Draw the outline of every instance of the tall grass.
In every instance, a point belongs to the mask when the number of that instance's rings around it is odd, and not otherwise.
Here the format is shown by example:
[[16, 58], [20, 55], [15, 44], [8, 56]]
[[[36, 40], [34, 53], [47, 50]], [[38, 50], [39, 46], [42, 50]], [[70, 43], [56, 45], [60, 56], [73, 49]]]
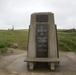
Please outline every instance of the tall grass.
[[6, 49], [5, 51], [4, 48], [7, 49], [6, 48], [11, 46], [12, 43], [17, 43], [18, 44], [18, 48], [21, 49], [27, 49], [27, 45], [28, 41], [27, 42], [28, 38], [28, 30], [0, 30], [0, 53], [4, 50], [5, 53]]
[[68, 31], [58, 31], [58, 44], [59, 50], [65, 51], [69, 51], [72, 52], [70, 51], [76, 52], [76, 31], [74, 31], [68, 30], [70, 31], [66, 30]]

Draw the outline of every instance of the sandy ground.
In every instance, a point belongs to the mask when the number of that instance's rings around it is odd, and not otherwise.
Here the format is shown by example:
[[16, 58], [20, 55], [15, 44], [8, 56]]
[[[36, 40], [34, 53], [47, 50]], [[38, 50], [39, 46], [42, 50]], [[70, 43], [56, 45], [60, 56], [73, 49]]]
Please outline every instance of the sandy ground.
[[70, 52], [59, 52], [60, 60], [59, 68], [58, 66], [56, 69], [56, 71], [51, 71], [48, 69], [34, 69], [33, 71], [29, 71], [27, 68], [27, 63], [23, 61], [26, 59], [27, 55], [27, 51], [18, 51], [17, 53], [17, 51], [9, 55], [8, 54], [6, 55], [0, 56], [0, 75], [11, 75], [9, 74], [14, 75], [76, 75], [76, 53]]

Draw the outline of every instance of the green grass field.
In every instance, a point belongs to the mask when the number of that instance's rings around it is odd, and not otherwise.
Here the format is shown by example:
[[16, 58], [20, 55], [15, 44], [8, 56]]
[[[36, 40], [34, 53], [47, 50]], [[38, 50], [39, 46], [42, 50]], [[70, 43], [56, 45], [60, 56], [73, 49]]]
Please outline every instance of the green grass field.
[[[18, 44], [18, 48], [21, 49], [27, 50], [28, 40], [28, 30], [24, 29], [26, 30], [0, 30], [0, 50], [1, 52], [5, 52], [6, 48], [11, 46], [11, 43], [17, 43]], [[71, 51], [76, 52], [76, 31], [74, 30], [75, 31], [71, 30], [59, 30], [57, 31], [58, 37], [58, 46], [59, 50], [66, 51]]]
[[58, 44], [59, 50], [65, 51], [76, 52], [76, 30], [58, 30], [57, 34], [58, 32]]
[[12, 43], [17, 43], [18, 44], [18, 48], [21, 49], [27, 49], [28, 37], [28, 30], [0, 30], [0, 50], [5, 50], [2, 48], [10, 47]]

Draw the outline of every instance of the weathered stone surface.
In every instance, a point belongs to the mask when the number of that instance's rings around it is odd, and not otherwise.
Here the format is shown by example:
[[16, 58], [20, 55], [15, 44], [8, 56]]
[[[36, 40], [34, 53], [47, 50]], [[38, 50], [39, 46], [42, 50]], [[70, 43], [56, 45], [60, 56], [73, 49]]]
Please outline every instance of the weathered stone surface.
[[[54, 18], [54, 14], [50, 12], [46, 12], [48, 13], [35, 13], [31, 15], [30, 29], [29, 34], [29, 40], [28, 53], [28, 57], [31, 58], [36, 58], [36, 25], [39, 24], [44, 24], [42, 25], [47, 24], [48, 26], [48, 57], [52, 58], [53, 57], [57, 57], [57, 45], [56, 32]], [[48, 17], [48, 21], [46, 22], [42, 22], [44, 21], [40, 22], [42, 21], [38, 22], [40, 21], [36, 22], [36, 17], [38, 14], [39, 16], [42, 15], [47, 15]]]
[[[34, 60], [37, 60], [33, 58], [57, 58], [58, 60], [58, 53], [59, 55], [57, 48], [57, 41], [56, 26], [54, 20], [54, 14], [50, 12], [45, 12], [43, 13], [34, 13], [31, 15], [31, 19], [29, 31], [29, 37], [28, 50], [27, 55], [28, 53], [27, 58], [27, 59], [30, 58], [30, 61], [32, 57]], [[55, 64], [55, 61], [54, 62]]]

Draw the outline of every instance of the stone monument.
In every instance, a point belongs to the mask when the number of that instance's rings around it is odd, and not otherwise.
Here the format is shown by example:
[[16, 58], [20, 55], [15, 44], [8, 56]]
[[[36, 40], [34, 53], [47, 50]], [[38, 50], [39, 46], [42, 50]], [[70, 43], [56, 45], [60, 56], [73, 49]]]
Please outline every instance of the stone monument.
[[57, 35], [56, 26], [54, 20], [54, 14], [50, 12], [44, 12], [40, 13], [35, 13], [31, 14], [31, 20], [29, 28], [29, 36], [28, 45], [27, 58], [25, 60], [27, 63], [29, 69], [32, 70], [33, 70], [34, 66], [38, 64], [36, 63], [43, 63], [41, 62], [45, 63], [48, 63], [48, 67], [49, 66], [51, 70], [55, 70], [55, 67], [58, 66], [59, 60], [59, 54], [57, 46]]

